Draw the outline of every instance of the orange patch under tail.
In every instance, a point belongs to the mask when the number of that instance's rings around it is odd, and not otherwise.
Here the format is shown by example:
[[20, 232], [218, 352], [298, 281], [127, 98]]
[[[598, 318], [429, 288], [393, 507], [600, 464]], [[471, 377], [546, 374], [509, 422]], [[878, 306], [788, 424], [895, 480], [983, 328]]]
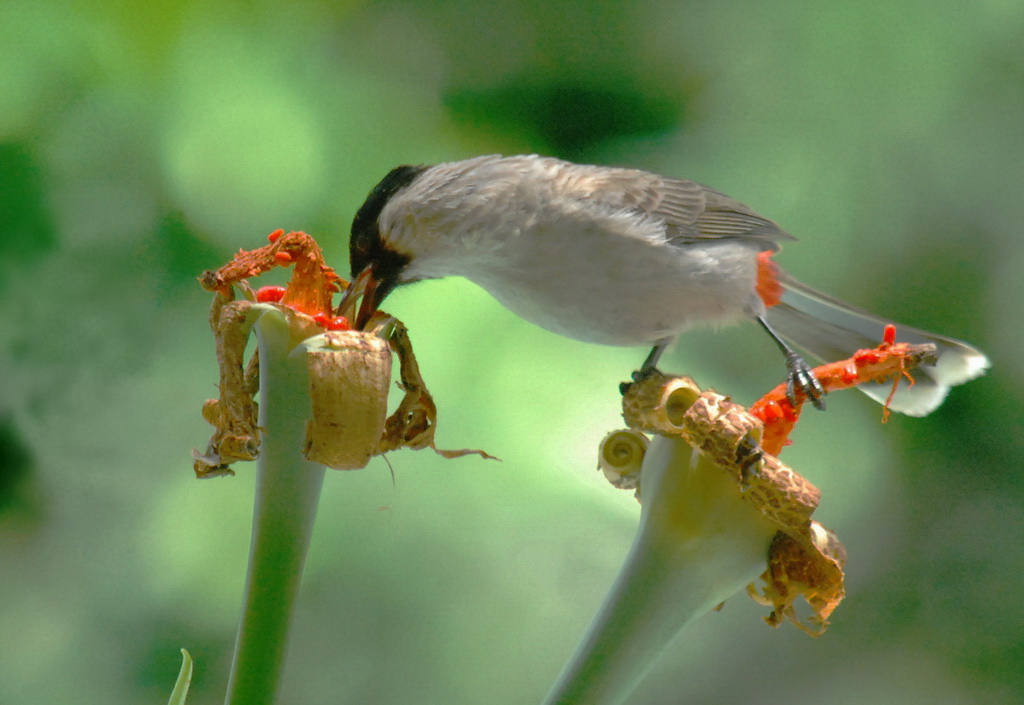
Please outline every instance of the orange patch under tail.
[[772, 259], [774, 251], [765, 251], [758, 254], [756, 292], [767, 308], [781, 303], [783, 288], [779, 281], [779, 267]]

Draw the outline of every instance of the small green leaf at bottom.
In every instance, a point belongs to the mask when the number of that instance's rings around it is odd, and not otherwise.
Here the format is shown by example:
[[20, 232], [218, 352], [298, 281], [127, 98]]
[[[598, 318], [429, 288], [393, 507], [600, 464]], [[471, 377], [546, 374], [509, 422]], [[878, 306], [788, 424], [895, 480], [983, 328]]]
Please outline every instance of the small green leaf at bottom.
[[193, 671], [193, 662], [191, 656], [185, 649], [181, 649], [182, 657], [182, 665], [176, 682], [167, 705], [184, 705], [192, 679]]

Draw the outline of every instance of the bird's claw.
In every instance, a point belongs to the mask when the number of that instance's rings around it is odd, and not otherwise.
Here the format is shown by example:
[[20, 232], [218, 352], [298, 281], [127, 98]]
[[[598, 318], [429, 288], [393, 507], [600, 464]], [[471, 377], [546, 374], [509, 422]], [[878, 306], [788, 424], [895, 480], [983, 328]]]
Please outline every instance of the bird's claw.
[[626, 382], [620, 382], [619, 389], [621, 395], [625, 396], [633, 384], [640, 382], [655, 374], [661, 374], [659, 370], [653, 366], [648, 367], [644, 366], [639, 369], [632, 372], [630, 376], [632, 381]]
[[659, 370], [655, 367], [651, 366], [652, 367], [643, 367], [631, 373], [631, 378], [634, 383], [640, 382], [655, 374], [661, 374]]
[[795, 407], [797, 403], [797, 397], [796, 393], [798, 389], [818, 410], [826, 410], [826, 405], [824, 398], [826, 392], [814, 374], [812, 369], [801, 356], [794, 352], [786, 354], [786, 365], [788, 370], [786, 388], [786, 395], [791, 405]]
[[654, 375], [661, 375], [661, 373], [654, 364], [650, 364], [650, 357], [639, 369], [632, 372], [630, 376], [631, 382], [622, 382], [619, 387], [620, 393], [624, 396], [632, 385], [640, 382]]

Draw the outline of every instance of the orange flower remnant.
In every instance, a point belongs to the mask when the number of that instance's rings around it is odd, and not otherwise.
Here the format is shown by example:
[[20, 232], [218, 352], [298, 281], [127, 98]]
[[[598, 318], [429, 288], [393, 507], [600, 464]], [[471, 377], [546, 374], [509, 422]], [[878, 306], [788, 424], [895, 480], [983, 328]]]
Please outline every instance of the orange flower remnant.
[[[264, 273], [278, 266], [294, 266], [293, 274], [290, 282], [279, 301], [297, 311], [312, 316], [319, 314], [332, 315], [332, 297], [345, 283], [332, 268], [326, 265], [321, 249], [310, 235], [299, 231], [287, 232], [278, 229], [268, 236], [269, 244], [250, 251], [240, 250], [229, 263], [215, 271], [207, 271], [200, 278], [201, 285], [209, 291], [218, 292], [228, 300], [234, 300], [232, 286], [244, 280]], [[273, 296], [267, 292], [263, 296]], [[265, 301], [273, 299], [259, 299]]]
[[[258, 357], [255, 353], [246, 365], [244, 358], [254, 307], [275, 308], [286, 318], [294, 342], [322, 336], [323, 340], [306, 351], [313, 416], [308, 422], [306, 444], [302, 451], [309, 460], [342, 470], [363, 467], [371, 456], [404, 447], [416, 449], [430, 447], [447, 459], [472, 454], [492, 458], [481, 450], [441, 450], [434, 445], [437, 411], [419, 372], [405, 326], [383, 312], [373, 318], [367, 330], [353, 331], [349, 318], [332, 309], [333, 294], [348, 286], [325, 262], [317, 242], [307, 233], [278, 230], [268, 235], [269, 244], [250, 251], [240, 250], [230, 262], [215, 271], [206, 271], [198, 278], [203, 288], [215, 293], [210, 319], [217, 347], [221, 398], [205, 402], [202, 415], [216, 429], [205, 451], [193, 451], [193, 467], [198, 478], [234, 475], [229, 465], [240, 460], [255, 460], [259, 453], [261, 429], [257, 426]], [[390, 418], [384, 416], [391, 379], [391, 348], [399, 357], [404, 398]], [[254, 292], [247, 280], [277, 267], [295, 265], [288, 287], [264, 286]], [[246, 293], [246, 299], [235, 300], [234, 286]], [[381, 428], [373, 432], [378, 415]]]
[[[826, 392], [830, 392], [854, 387], [864, 383], [892, 381], [893, 385], [889, 400], [895, 392], [900, 379], [905, 378], [913, 385], [913, 379], [908, 370], [929, 360], [934, 355], [935, 347], [929, 344], [916, 345], [896, 342], [896, 327], [890, 324], [886, 326], [882, 342], [878, 347], [859, 351], [850, 358], [816, 367], [813, 372]], [[764, 434], [761, 441], [763, 450], [772, 455], [778, 455], [789, 442], [789, 436], [798, 420], [806, 397], [797, 389], [797, 401], [795, 406], [788, 401], [786, 384], [780, 384], [752, 405], [749, 411], [764, 422]], [[889, 411], [886, 405], [882, 421], [888, 418]]]

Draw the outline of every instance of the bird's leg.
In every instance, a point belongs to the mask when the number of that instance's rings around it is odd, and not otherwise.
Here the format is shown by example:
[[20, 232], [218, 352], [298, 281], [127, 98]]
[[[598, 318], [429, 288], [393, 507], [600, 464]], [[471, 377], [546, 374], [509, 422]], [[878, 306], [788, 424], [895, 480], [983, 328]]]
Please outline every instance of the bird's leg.
[[781, 337], [768, 323], [763, 315], [758, 315], [757, 320], [778, 346], [785, 356], [787, 371], [787, 397], [792, 405], [796, 406], [796, 395], [794, 391], [798, 388], [812, 403], [818, 410], [825, 410], [826, 406], [824, 399], [825, 391], [817, 379], [808, 363], [784, 341]]
[[620, 385], [620, 393], [625, 395], [630, 386], [634, 383], [642, 381], [651, 375], [658, 372], [657, 368], [657, 364], [662, 354], [672, 342], [672, 338], [667, 338], [660, 341], [654, 346], [641, 366], [638, 370], [634, 371], [631, 375], [632, 382], [622, 382]]
[[663, 339], [654, 346], [643, 363], [640, 368], [632, 373], [632, 378], [634, 382], [639, 382], [657, 371], [657, 364], [661, 356], [671, 343], [673, 339]]

